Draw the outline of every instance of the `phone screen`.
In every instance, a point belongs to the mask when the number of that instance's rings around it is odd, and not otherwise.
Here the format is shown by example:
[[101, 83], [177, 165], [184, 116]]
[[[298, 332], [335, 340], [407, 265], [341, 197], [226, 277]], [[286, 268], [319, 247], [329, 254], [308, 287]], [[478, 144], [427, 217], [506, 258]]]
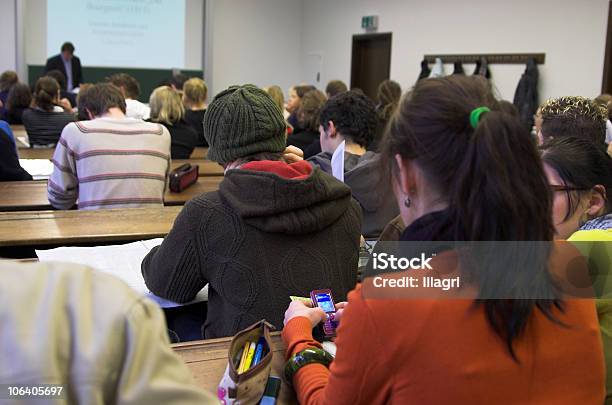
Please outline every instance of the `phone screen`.
[[335, 312], [335, 307], [332, 299], [330, 294], [316, 294], [315, 296], [317, 304], [324, 312], [328, 313]]

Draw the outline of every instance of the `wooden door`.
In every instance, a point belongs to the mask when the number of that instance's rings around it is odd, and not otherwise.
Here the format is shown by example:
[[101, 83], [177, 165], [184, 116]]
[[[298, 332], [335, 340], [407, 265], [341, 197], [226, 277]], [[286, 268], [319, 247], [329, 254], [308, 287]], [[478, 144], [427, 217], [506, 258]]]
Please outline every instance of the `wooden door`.
[[390, 75], [391, 59], [392, 33], [384, 33], [380, 34], [353, 35], [352, 54], [351, 88], [359, 88], [363, 90], [366, 95], [375, 100], [378, 86], [383, 81], [389, 79]]

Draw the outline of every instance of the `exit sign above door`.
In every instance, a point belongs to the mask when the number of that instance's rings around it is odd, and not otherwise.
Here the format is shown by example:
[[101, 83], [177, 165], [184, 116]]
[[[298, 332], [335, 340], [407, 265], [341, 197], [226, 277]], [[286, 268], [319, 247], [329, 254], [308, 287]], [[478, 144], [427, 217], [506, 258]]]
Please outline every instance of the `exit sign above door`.
[[362, 17], [361, 26], [364, 29], [370, 32], [375, 31], [378, 29], [379, 21], [379, 16], [366, 16]]

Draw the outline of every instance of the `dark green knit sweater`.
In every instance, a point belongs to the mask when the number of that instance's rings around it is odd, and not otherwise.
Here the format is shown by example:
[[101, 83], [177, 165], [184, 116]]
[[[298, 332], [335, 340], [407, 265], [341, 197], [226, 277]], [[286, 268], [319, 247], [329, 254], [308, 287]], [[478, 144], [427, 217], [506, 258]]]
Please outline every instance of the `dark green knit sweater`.
[[351, 197], [351, 190], [343, 184], [316, 168], [305, 180], [285, 179], [271, 173], [242, 170], [229, 170], [218, 191], [204, 194], [188, 202], [175, 221], [173, 228], [160, 247], [151, 251], [142, 263], [142, 271], [148, 288], [158, 296], [178, 302], [189, 302], [209, 282], [208, 314], [205, 326], [205, 338], [229, 336], [259, 320], [264, 318], [281, 330], [290, 295], [309, 296], [310, 290], [330, 288], [336, 301], [345, 300], [347, 293], [356, 285], [361, 221], [361, 209]]

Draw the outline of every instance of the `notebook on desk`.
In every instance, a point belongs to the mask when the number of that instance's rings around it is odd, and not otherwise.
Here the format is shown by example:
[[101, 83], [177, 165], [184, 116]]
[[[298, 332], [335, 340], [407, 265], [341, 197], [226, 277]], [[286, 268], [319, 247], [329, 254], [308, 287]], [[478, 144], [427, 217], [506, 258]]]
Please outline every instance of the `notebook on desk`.
[[[145, 284], [141, 271], [141, 262], [152, 248], [161, 244], [162, 238], [146, 240], [120, 245], [89, 247], [63, 247], [47, 250], [35, 250], [40, 262], [51, 261], [57, 261], [84, 264], [121, 279], [133, 289], [158, 303], [163, 308], [169, 308], [182, 305], [156, 296], [149, 291]], [[204, 301], [208, 301], [208, 286], [206, 286], [191, 303]]]

